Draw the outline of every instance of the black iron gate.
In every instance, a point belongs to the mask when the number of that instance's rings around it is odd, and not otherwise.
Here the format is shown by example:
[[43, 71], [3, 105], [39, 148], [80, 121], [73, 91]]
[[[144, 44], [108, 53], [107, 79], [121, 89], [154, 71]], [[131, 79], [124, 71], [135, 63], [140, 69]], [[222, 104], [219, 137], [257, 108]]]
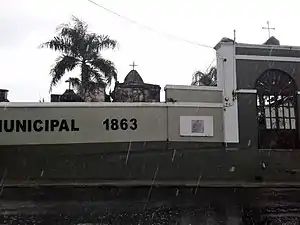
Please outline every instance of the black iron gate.
[[293, 79], [287, 74], [279, 70], [272, 70], [267, 71], [260, 76], [256, 83], [257, 95], [257, 113], [258, 125], [259, 147], [261, 149], [292, 149], [297, 148], [298, 144], [297, 113], [297, 88]]

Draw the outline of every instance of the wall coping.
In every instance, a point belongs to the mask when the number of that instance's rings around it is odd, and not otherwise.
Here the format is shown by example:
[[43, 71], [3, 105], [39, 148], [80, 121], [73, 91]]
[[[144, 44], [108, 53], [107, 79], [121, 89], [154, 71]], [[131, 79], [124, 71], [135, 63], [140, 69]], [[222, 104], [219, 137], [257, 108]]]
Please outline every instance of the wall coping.
[[164, 89], [165, 91], [169, 89], [178, 90], [190, 90], [207, 91], [219, 91], [223, 92], [223, 89], [219, 88], [215, 86], [202, 86], [186, 85], [166, 85]]
[[160, 102], [151, 103], [143, 102], [126, 102], [122, 103], [116, 102], [92, 102], [94, 103], [86, 102], [57, 102], [27, 103], [5, 102], [0, 102], [0, 108], [7, 108], [104, 108], [137, 107], [154, 107], [152, 108], [161, 107], [192, 107], [215, 108], [223, 108], [223, 103], [216, 103], [196, 102], [166, 102], [168, 103]]

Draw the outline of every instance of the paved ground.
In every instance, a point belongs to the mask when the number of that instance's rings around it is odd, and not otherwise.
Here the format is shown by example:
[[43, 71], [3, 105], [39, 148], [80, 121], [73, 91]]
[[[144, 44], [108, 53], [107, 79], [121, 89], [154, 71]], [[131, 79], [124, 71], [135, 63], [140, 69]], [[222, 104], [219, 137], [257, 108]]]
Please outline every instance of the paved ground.
[[270, 189], [252, 188], [248, 189], [234, 188], [200, 188], [196, 189], [186, 188], [125, 188], [121, 189], [111, 188], [95, 188], [81, 189], [59, 188], [29, 189], [24, 188], [20, 189], [4, 189], [0, 203], [0, 224], [106, 224], [176, 224], [180, 225], [195, 224], [228, 224], [232, 225], [249, 224], [300, 224], [300, 189]]

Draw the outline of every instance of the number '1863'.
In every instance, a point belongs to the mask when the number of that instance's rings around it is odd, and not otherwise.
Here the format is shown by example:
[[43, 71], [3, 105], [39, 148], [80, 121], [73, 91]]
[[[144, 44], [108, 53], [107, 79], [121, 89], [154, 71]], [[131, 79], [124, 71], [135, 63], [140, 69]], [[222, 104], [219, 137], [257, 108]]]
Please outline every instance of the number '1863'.
[[136, 130], [138, 125], [137, 122], [138, 121], [134, 118], [133, 118], [129, 120], [125, 118], [119, 119], [121, 120], [115, 119], [108, 119], [108, 118], [103, 121], [103, 124], [106, 130], [128, 130], [128, 129], [132, 130]]

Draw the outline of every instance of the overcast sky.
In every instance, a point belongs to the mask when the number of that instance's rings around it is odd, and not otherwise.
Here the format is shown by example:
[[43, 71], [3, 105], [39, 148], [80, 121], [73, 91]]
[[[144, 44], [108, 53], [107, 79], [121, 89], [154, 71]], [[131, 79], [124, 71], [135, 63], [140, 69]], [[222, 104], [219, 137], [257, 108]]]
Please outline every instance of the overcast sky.
[[[57, 54], [47, 49], [38, 49], [39, 44], [52, 38], [55, 34], [56, 25], [70, 21], [72, 14], [90, 24], [90, 31], [108, 35], [119, 42], [119, 48], [113, 51], [105, 52], [105, 56], [116, 64], [119, 79], [121, 82], [130, 70], [129, 64], [134, 60], [138, 66], [137, 70], [146, 82], [159, 84], [163, 89], [166, 84], [182, 84], [187, 85], [191, 83], [192, 75], [195, 70], [206, 70], [215, 57], [215, 51], [209, 48], [205, 48], [167, 37], [155, 32], [149, 31], [109, 13], [85, 0], [0, 0], [0, 73], [1, 79], [0, 88], [9, 90], [9, 101], [37, 101], [43, 98], [47, 101], [49, 100], [50, 69]], [[299, 10], [300, 4], [299, 0], [287, 0], [283, 1], [275, 0], [255, 0], [249, 1], [225, 0], [93, 0], [96, 2], [118, 13], [158, 30], [198, 43], [213, 46], [223, 37], [233, 38], [233, 30], [236, 29], [237, 42], [262, 44], [268, 37], [267, 31], [261, 29], [269, 19], [271, 27], [277, 28], [273, 33], [283, 45], [300, 45], [299, 29], [298, 22], [300, 18]], [[64, 81], [70, 76], [75, 76], [78, 71], [66, 75], [61, 84], [54, 88], [53, 93], [61, 93], [68, 87]]]

